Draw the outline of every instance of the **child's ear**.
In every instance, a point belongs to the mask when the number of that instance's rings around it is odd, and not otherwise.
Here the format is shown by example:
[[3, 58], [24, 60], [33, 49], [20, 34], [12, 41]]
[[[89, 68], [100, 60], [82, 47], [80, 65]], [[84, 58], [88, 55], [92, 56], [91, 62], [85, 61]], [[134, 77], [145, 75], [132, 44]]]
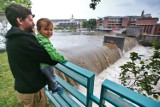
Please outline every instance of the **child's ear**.
[[20, 26], [22, 23], [22, 19], [21, 18], [17, 18], [16, 20]]

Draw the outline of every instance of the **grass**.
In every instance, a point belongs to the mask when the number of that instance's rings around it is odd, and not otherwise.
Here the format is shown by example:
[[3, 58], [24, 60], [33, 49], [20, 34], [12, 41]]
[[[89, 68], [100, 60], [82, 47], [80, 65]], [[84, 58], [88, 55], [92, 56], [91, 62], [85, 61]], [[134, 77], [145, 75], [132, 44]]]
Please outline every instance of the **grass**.
[[16, 96], [14, 88], [14, 80], [11, 72], [9, 68], [7, 56], [7, 53], [5, 52], [1, 53], [0, 54], [0, 106], [3, 107], [22, 107], [18, 102]]
[[[14, 88], [14, 79], [12, 74], [9, 68], [8, 60], [7, 55], [7, 53], [5, 52], [1, 53], [0, 54], [0, 107], [22, 107], [21, 104], [18, 103], [18, 102]], [[51, 103], [49, 102], [47, 107], [53, 107]]]

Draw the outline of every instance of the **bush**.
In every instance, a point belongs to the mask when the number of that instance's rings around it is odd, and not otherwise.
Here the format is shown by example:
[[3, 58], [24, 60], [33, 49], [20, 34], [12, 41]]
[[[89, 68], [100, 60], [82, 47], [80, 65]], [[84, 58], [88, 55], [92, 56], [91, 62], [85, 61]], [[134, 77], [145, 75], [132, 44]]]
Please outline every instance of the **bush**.
[[154, 51], [154, 52], [153, 56], [152, 56], [146, 60], [142, 60], [142, 56], [135, 52], [130, 53], [130, 57], [131, 61], [121, 66], [120, 65], [121, 71], [120, 76], [121, 84], [133, 90], [137, 91], [142, 94], [143, 94], [152, 98], [158, 99], [160, 95], [160, 91], [155, 91], [153, 90], [156, 82], [157, 82], [157, 78], [159, 78], [160, 72], [160, 45], [157, 43], [153, 43]]

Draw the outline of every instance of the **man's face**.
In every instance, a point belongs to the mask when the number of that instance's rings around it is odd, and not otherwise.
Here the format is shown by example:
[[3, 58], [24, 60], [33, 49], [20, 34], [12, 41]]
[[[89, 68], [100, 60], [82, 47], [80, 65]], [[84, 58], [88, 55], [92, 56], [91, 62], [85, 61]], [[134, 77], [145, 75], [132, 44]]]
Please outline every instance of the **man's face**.
[[35, 25], [33, 21], [33, 16], [32, 15], [28, 15], [25, 19], [21, 21], [22, 24], [21, 25], [22, 29], [26, 31], [26, 32], [30, 32], [31, 33], [35, 31], [33, 30]]

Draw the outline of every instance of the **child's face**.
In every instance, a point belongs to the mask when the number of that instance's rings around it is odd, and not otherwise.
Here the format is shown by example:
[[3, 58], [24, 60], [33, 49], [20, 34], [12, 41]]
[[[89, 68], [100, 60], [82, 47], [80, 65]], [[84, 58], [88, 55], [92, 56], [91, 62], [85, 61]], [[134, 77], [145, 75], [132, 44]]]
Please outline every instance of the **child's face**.
[[48, 25], [47, 27], [47, 23], [43, 23], [43, 24], [40, 30], [39, 29], [39, 33], [47, 38], [50, 38], [52, 36], [53, 32], [53, 26], [52, 25]]

